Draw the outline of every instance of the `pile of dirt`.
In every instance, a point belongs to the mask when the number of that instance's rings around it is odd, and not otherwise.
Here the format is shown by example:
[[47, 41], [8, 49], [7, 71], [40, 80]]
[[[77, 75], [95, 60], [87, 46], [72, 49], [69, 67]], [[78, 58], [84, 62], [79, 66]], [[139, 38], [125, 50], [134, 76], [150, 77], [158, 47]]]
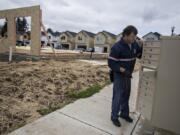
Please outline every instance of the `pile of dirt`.
[[0, 64], [0, 111], [0, 135], [8, 131], [12, 130], [32, 121], [40, 117], [41, 115], [38, 110], [46, 109], [50, 107], [56, 107], [58, 108], [75, 100], [70, 98], [67, 93], [74, 91], [80, 91], [85, 89], [97, 83], [101, 85], [105, 83], [109, 79], [108, 74], [108, 67], [106, 66], [94, 65], [83, 62], [77, 61], [56, 61], [50, 60], [52, 61], [30, 62], [26, 62], [12, 63], [10, 64], [2, 62]]

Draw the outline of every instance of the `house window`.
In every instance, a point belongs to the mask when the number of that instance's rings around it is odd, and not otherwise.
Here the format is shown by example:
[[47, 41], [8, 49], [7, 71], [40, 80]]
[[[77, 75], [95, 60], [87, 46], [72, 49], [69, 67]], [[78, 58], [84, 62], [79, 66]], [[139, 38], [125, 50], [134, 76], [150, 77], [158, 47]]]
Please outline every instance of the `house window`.
[[82, 37], [78, 36], [78, 40], [82, 40]]
[[65, 40], [65, 36], [63, 36], [62, 35], [61, 40]]
[[49, 39], [51, 39], [51, 36], [48, 36]]
[[96, 39], [98, 40], [96, 41], [102, 41], [102, 39], [99, 35]]
[[147, 38], [147, 40], [155, 40], [153, 37], [149, 38], [151, 37]]

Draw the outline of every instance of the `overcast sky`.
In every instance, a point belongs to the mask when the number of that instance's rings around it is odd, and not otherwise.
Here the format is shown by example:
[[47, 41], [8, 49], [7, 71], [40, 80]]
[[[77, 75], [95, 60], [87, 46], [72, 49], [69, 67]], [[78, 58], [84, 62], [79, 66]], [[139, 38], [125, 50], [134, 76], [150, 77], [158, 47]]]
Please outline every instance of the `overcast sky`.
[[51, 27], [55, 31], [63, 31], [68, 30], [77, 32], [83, 29], [96, 33], [103, 30], [106, 30], [115, 34], [119, 34], [125, 26], [129, 25], [133, 25], [137, 27], [139, 31], [139, 35], [142, 36], [150, 31], [154, 32], [156, 31], [164, 35], [169, 35], [171, 30], [171, 26], [175, 26], [175, 33], [180, 33], [180, 0], [0, 0], [0, 10], [12, 8], [25, 7], [25, 6], [40, 5], [43, 12], [43, 22], [47, 27]]

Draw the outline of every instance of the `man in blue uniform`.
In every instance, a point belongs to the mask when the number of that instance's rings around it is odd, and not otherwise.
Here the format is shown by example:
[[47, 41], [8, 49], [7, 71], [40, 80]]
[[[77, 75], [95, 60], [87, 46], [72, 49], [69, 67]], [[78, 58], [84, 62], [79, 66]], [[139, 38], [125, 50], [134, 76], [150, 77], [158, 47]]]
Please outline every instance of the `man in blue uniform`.
[[118, 42], [114, 44], [111, 50], [108, 60], [108, 65], [110, 68], [113, 75], [113, 92], [112, 105], [111, 120], [115, 126], [116, 126], [120, 127], [121, 125], [120, 121], [118, 119], [119, 116], [124, 119], [128, 122], [132, 123], [133, 119], [129, 116], [129, 100], [131, 88], [131, 82], [132, 74], [136, 60], [136, 57], [141, 59], [142, 51], [142, 43], [141, 45], [136, 42], [137, 37], [136, 36], [138, 32], [136, 28], [135, 27], [130, 25], [131, 26], [128, 26], [123, 30], [122, 37]]

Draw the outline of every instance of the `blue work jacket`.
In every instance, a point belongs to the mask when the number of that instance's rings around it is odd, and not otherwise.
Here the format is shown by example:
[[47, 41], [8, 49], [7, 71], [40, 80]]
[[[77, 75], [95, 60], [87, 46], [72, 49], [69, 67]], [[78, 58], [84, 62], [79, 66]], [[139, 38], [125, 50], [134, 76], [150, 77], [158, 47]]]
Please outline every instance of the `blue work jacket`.
[[131, 44], [131, 49], [130, 47], [127, 43], [126, 44], [122, 38], [121, 40], [114, 44], [111, 49], [108, 59], [108, 65], [113, 72], [119, 72], [120, 74], [120, 67], [122, 67], [124, 68], [132, 74], [132, 72], [133, 72], [136, 60], [136, 58], [141, 58], [142, 54], [142, 47], [139, 46], [137, 42], [135, 42]]

